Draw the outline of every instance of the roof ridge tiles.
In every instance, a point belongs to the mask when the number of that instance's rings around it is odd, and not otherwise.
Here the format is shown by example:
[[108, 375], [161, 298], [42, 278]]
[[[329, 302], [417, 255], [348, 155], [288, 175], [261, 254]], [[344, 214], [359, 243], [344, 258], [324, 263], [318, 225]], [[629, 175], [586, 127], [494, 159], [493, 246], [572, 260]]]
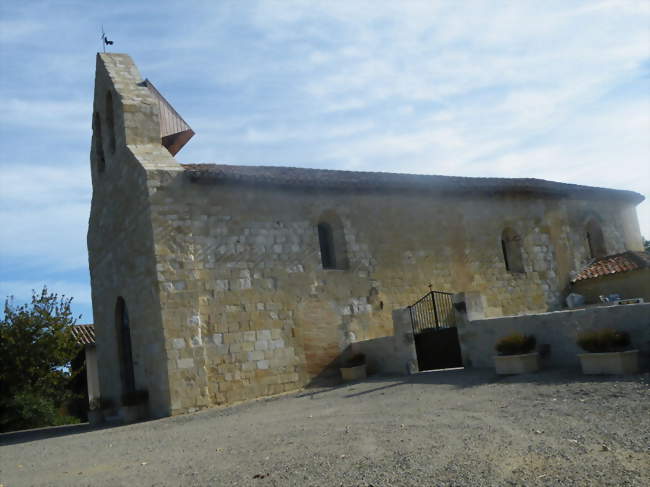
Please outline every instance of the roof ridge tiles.
[[650, 254], [646, 251], [626, 251], [596, 258], [586, 264], [583, 268], [572, 280], [573, 282], [600, 277], [607, 275], [647, 268], [650, 268]]
[[71, 331], [73, 336], [79, 345], [95, 345], [95, 333], [93, 324], [76, 324], [71, 327]]
[[575, 194], [609, 196], [614, 198], [628, 200], [636, 204], [644, 200], [644, 196], [633, 191], [606, 188], [551, 181], [537, 178], [513, 178], [457, 176], [367, 171], [352, 171], [332, 169], [303, 168], [286, 166], [236, 165], [199, 163], [201, 164], [181, 164], [192, 182], [244, 182], [298, 187], [303, 186], [337, 187], [341, 188], [352, 187], [385, 187], [414, 185], [416, 189], [440, 189], [454, 191], [459, 190], [463, 191], [528, 192], [558, 194], [570, 196]]

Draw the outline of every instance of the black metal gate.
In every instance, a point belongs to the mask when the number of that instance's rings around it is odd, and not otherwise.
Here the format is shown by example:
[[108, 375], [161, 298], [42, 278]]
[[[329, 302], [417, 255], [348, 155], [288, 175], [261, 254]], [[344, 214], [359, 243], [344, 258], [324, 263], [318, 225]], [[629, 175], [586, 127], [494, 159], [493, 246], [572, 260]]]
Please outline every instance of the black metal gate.
[[413, 330], [418, 361], [419, 371], [427, 370], [462, 367], [462, 360], [456, 324], [453, 302], [451, 293], [431, 291], [415, 303], [409, 307], [411, 322]]

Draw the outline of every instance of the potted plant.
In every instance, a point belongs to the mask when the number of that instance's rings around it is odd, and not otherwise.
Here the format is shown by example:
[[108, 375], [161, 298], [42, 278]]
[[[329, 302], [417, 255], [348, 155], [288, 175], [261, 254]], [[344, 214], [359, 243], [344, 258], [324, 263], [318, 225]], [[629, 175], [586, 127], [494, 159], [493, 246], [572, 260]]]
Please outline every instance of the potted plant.
[[357, 353], [344, 360], [340, 368], [341, 374], [343, 381], [353, 381], [365, 379], [367, 377], [365, 355], [361, 353]]
[[529, 373], [539, 371], [539, 354], [535, 352], [536, 340], [534, 336], [530, 335], [527, 336], [520, 333], [513, 333], [504, 337], [497, 341], [495, 348], [498, 354], [494, 357], [496, 373], [500, 375]]
[[145, 390], [137, 390], [129, 392], [123, 394], [121, 404], [120, 413], [123, 423], [130, 423], [144, 419], [148, 416], [148, 392]]
[[639, 368], [638, 357], [638, 350], [631, 349], [629, 333], [608, 328], [578, 333], [577, 344], [588, 353], [578, 354], [584, 374], [623, 374], [638, 373]]
[[91, 425], [95, 425], [100, 424], [104, 422], [104, 413], [102, 407], [102, 402], [99, 397], [95, 397], [89, 401], [88, 421]]

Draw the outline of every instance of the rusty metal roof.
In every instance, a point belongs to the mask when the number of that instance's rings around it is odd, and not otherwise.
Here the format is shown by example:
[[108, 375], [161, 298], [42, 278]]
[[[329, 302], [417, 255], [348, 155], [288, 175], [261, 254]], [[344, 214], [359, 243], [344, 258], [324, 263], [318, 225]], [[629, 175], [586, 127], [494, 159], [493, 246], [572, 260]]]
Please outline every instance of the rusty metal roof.
[[185, 121], [164, 97], [156, 88], [150, 80], [146, 79], [142, 84], [147, 87], [158, 102], [159, 106], [161, 141], [162, 145], [168, 149], [172, 156], [176, 155], [195, 133]]
[[95, 333], [93, 324], [86, 324], [84, 325], [74, 325], [71, 329], [74, 337], [78, 344], [83, 345], [95, 345]]
[[572, 281], [573, 282], [626, 272], [646, 268], [650, 268], [650, 253], [646, 252], [628, 251], [623, 253], [597, 258], [590, 262]]
[[296, 187], [350, 189], [391, 189], [446, 192], [444, 193], [475, 192], [492, 194], [515, 193], [531, 193], [551, 196], [585, 198], [592, 197], [622, 199], [637, 204], [645, 199], [643, 195], [632, 191], [586, 186], [529, 178], [462, 177], [455, 176], [425, 175], [379, 172], [366, 172], [287, 167], [230, 165], [220, 164], [184, 164], [183, 168], [191, 181], [199, 183], [231, 183]]

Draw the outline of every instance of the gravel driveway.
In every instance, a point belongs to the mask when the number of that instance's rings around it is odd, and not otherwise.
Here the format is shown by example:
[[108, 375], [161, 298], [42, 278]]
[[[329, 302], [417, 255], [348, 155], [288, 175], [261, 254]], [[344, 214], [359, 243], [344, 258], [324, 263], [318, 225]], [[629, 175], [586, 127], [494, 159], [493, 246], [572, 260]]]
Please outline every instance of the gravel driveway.
[[98, 429], [80, 426], [61, 431], [48, 430], [47, 435], [63, 435], [38, 440], [32, 435], [0, 435], [0, 483], [5, 487], [33, 485], [70, 486], [216, 486], [225, 485], [276, 486], [511, 485], [575, 485], [650, 486], [650, 374], [609, 378], [591, 378], [569, 372], [547, 371], [533, 375], [499, 378], [489, 371], [457, 370], [425, 373], [405, 378], [384, 378], [328, 389], [313, 389], [230, 407], [121, 427]]

